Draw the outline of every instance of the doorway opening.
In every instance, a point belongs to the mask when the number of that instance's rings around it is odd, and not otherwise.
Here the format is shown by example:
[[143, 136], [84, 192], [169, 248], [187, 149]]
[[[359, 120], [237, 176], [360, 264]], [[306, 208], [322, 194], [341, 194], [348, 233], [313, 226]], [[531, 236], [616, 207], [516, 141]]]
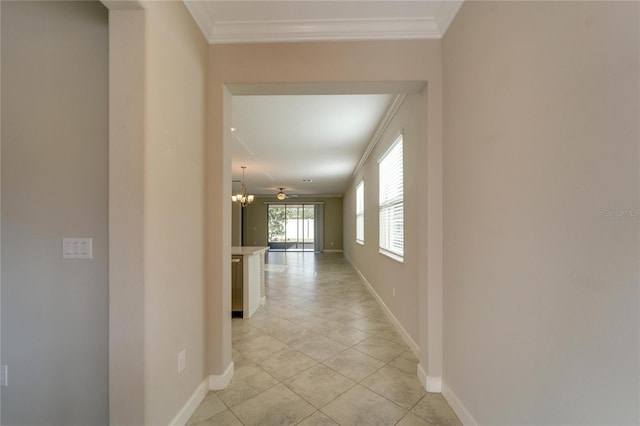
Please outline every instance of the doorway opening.
[[269, 204], [268, 209], [268, 244], [271, 251], [315, 251], [315, 206], [312, 204]]

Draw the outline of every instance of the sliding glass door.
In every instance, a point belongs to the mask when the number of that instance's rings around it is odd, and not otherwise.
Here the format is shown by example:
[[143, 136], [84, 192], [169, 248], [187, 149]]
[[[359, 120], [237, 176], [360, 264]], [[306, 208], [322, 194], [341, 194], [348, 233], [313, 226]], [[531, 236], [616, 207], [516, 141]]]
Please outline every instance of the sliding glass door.
[[268, 243], [271, 251], [314, 251], [315, 219], [315, 210], [313, 204], [270, 204], [268, 207]]

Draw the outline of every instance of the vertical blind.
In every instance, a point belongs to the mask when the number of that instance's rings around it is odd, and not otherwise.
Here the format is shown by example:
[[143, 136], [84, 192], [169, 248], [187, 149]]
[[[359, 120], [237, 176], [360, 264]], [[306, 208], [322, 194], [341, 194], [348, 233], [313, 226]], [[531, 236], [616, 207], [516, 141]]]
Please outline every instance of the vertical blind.
[[402, 258], [404, 251], [404, 228], [403, 187], [403, 141], [401, 134], [379, 161], [379, 200], [380, 228], [379, 232], [380, 238], [380, 252]]
[[356, 241], [360, 243], [364, 243], [364, 183], [365, 182], [361, 181], [356, 188]]

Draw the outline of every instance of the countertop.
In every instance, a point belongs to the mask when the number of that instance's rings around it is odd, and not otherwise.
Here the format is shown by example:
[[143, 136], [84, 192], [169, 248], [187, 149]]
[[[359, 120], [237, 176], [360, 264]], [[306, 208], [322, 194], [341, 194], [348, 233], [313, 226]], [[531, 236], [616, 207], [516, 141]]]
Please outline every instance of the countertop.
[[258, 254], [262, 252], [266, 252], [269, 248], [268, 246], [232, 246], [231, 255], [251, 255]]

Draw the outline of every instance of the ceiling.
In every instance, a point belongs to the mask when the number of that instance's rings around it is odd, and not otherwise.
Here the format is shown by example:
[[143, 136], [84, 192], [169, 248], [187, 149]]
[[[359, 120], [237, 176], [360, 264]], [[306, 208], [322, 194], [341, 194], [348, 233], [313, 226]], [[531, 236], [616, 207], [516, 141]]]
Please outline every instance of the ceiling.
[[308, 195], [312, 194], [335, 195], [343, 194], [354, 170], [389, 108], [397, 96], [389, 94], [359, 94], [355, 95], [294, 95], [272, 96], [234, 96], [232, 100], [232, 166], [233, 178], [236, 182], [234, 190], [238, 190], [242, 174], [241, 166], [246, 166], [246, 183], [250, 193], [275, 195], [280, 187], [284, 187], [287, 194]]
[[[249, 192], [258, 195], [275, 195], [280, 187], [285, 187], [285, 193], [299, 195], [342, 195], [360, 161], [373, 146], [385, 123], [399, 105], [403, 93], [409, 93], [414, 89], [380, 87], [378, 92], [355, 86], [332, 88], [331, 94], [317, 94], [314, 88], [288, 88], [282, 92], [274, 92], [272, 86], [263, 94], [259, 88], [235, 88], [232, 104], [232, 165], [233, 191], [238, 192], [242, 175], [241, 166], [246, 166], [246, 182]], [[441, 39], [463, 2], [455, 0], [348, 0], [282, 1], [260, 0], [256, 1], [234, 0], [183, 0], [209, 43], [284, 42], [331, 40], [426, 39]]]

